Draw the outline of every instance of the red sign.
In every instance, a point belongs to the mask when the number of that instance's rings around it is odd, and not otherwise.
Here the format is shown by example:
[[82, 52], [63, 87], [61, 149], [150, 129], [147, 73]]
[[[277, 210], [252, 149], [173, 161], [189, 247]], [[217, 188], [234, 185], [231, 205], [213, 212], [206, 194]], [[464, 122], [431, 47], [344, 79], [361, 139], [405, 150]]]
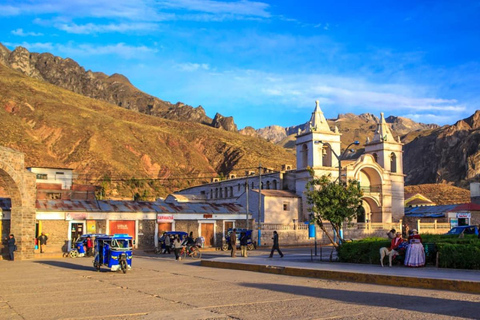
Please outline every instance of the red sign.
[[212, 214], [205, 214], [204, 213], [203, 218], [212, 218], [213, 217]]
[[174, 216], [170, 214], [157, 214], [157, 223], [173, 222], [174, 220]]
[[109, 226], [110, 227], [109, 232], [111, 234], [127, 234], [135, 238], [135, 221], [133, 220], [122, 220], [118, 221], [110, 221]]

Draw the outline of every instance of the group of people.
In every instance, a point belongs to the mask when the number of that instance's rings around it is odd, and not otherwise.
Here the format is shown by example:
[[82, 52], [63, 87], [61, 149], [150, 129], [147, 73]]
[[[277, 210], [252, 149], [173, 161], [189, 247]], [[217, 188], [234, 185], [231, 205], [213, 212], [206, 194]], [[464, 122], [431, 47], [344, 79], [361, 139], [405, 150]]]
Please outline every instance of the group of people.
[[165, 253], [171, 254], [171, 250], [172, 248], [175, 255], [175, 260], [181, 260], [180, 253], [184, 246], [190, 253], [194, 246], [202, 246], [202, 240], [200, 237], [196, 239], [193, 238], [193, 232], [191, 232], [186, 236], [182, 239], [180, 235], [176, 235], [172, 237], [168, 234], [165, 231], [159, 241], [161, 244], [162, 254], [167, 254]]
[[[247, 251], [248, 245], [248, 241], [249, 239], [246, 233], [247, 232], [242, 231], [240, 234], [239, 240], [240, 244], [241, 254], [242, 257], [248, 257]], [[233, 229], [231, 233], [230, 234], [229, 243], [231, 250], [231, 257], [234, 258], [236, 257], [236, 253], [237, 245], [236, 247], [237, 241], [237, 236], [236, 229]]]
[[394, 255], [401, 254], [405, 255], [404, 261], [404, 265], [410, 267], [421, 267], [425, 266], [425, 253], [421, 237], [416, 229], [409, 230], [408, 240], [403, 239], [401, 232], [397, 232], [393, 229], [386, 234], [391, 240], [391, 244], [389, 248], [390, 251], [396, 251]]

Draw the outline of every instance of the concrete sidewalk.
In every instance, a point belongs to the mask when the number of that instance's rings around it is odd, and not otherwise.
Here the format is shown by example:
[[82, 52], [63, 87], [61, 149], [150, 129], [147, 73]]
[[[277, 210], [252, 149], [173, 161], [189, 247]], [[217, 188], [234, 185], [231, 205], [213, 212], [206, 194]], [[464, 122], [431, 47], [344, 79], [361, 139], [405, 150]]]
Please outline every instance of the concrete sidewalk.
[[268, 258], [268, 255], [257, 255], [246, 258], [216, 257], [209, 259], [205, 259], [201, 261], [202, 266], [270, 273], [294, 276], [309, 277], [332, 280], [357, 282], [417, 288], [445, 290], [474, 293], [480, 293], [480, 271], [476, 270], [443, 269], [432, 266], [421, 268], [410, 268], [402, 266], [382, 267], [378, 265], [356, 264], [334, 262], [320, 261], [318, 258], [312, 262], [310, 254], [291, 254], [281, 258], [277, 255], [273, 258]]

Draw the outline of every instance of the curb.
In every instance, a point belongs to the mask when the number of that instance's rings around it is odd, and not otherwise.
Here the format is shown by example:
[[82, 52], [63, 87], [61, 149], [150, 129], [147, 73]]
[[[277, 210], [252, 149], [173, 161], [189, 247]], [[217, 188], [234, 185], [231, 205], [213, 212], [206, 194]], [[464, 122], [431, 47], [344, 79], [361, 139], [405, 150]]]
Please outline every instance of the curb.
[[330, 271], [310, 269], [263, 265], [245, 264], [228, 262], [224, 262], [208, 260], [201, 260], [201, 265], [207, 267], [239, 270], [301, 277], [307, 277], [338, 281], [355, 282], [373, 284], [414, 288], [442, 290], [480, 294], [480, 282], [442, 279], [426, 278], [372, 274], [357, 273], [340, 271]]

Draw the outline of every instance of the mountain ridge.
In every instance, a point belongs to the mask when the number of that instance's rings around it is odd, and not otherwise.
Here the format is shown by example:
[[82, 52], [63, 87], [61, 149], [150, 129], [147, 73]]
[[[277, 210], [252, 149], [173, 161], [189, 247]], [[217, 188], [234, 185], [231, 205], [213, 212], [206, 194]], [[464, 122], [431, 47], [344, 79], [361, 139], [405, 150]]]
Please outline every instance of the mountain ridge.
[[173, 104], [143, 92], [134, 86], [126, 76], [116, 73], [109, 76], [101, 72], [87, 71], [75, 61], [69, 58], [62, 58], [49, 53], [39, 53], [29, 52], [26, 48], [19, 46], [12, 51], [0, 43], [0, 63], [19, 71], [30, 77], [45, 81], [71, 91], [93, 98], [105, 101], [127, 109], [172, 120], [195, 122], [229, 131], [237, 131], [233, 118], [220, 116], [215, 121], [207, 116], [202, 106], [195, 108], [180, 102]]

